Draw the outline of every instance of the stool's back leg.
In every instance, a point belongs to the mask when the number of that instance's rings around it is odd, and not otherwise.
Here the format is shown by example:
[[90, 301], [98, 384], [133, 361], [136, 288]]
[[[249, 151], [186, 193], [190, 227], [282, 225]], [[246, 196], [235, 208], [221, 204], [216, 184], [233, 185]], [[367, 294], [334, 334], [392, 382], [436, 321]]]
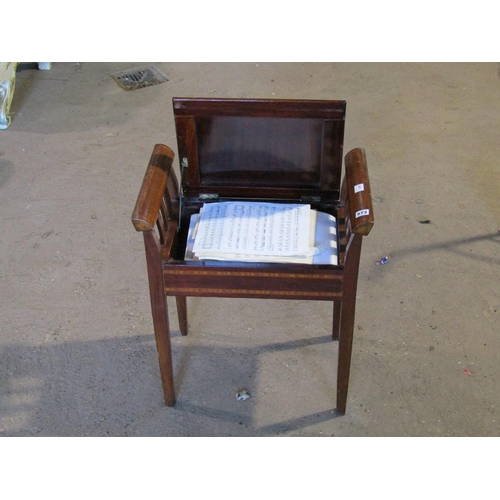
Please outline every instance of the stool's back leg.
[[340, 321], [342, 306], [342, 302], [340, 301], [334, 301], [333, 306], [334, 306], [333, 311], [333, 317], [332, 340], [334, 341], [339, 341]]
[[176, 296], [177, 309], [178, 315], [178, 319], [180, 331], [182, 335], [188, 335], [187, 307], [187, 298], [184, 296]]

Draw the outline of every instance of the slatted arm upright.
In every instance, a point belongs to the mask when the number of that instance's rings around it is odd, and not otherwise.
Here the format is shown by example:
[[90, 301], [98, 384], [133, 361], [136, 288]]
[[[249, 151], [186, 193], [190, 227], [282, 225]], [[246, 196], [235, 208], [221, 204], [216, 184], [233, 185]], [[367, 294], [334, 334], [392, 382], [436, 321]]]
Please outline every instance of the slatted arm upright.
[[[178, 184], [172, 166], [174, 155], [173, 151], [165, 145], [157, 144], [154, 148], [132, 216], [132, 221], [136, 230], [142, 232], [144, 237], [153, 321], [165, 402], [169, 406], [175, 406], [175, 394], [173, 380], [173, 371], [169, 324], [162, 265], [162, 249], [167, 251], [174, 244], [176, 233], [179, 208], [178, 191]], [[184, 316], [180, 321], [181, 325], [181, 331], [187, 332], [187, 320]], [[180, 304], [185, 310], [185, 298]]]
[[333, 340], [339, 340], [339, 354], [337, 388], [337, 411], [341, 414], [345, 414], [352, 349], [358, 275], [362, 241], [363, 236], [368, 235], [374, 223], [374, 219], [366, 156], [363, 149], [357, 148], [349, 152], [345, 158], [345, 174], [342, 184], [340, 202], [338, 213], [339, 221], [339, 264], [344, 266], [343, 298], [341, 302], [336, 302], [334, 309]]

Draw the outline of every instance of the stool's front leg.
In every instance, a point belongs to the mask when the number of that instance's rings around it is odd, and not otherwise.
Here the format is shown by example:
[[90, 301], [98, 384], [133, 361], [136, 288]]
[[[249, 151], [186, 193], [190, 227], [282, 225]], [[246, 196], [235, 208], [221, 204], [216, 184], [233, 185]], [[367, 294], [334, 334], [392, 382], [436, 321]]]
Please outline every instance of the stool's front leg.
[[168, 311], [163, 278], [162, 263], [158, 238], [154, 231], [144, 231], [144, 236], [151, 304], [154, 330], [158, 354], [161, 377], [165, 402], [167, 406], [175, 406], [175, 396], [173, 370]]
[[350, 371], [354, 326], [358, 273], [362, 239], [362, 235], [354, 234], [347, 252], [345, 267], [343, 299], [341, 309], [339, 346], [338, 355], [337, 394], [337, 411], [343, 416], [346, 411], [346, 406]]

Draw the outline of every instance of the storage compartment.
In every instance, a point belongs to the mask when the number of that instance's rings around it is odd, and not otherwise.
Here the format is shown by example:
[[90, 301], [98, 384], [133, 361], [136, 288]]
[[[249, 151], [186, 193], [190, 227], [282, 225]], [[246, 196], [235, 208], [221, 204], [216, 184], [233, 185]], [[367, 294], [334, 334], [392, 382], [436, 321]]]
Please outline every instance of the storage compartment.
[[255, 200], [288, 203], [308, 204], [314, 209], [336, 218], [340, 193], [345, 107], [345, 101], [311, 101], [174, 98], [173, 103], [181, 173], [178, 238], [170, 256], [175, 260], [184, 260], [189, 226], [192, 215], [199, 212], [204, 203], [237, 200]]

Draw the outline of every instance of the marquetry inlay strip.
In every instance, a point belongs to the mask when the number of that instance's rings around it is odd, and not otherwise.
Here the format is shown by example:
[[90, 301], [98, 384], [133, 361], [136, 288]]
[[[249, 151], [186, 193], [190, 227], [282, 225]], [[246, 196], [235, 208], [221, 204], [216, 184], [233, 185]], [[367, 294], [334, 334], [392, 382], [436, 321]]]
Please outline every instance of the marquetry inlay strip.
[[164, 274], [166, 274], [200, 276], [231, 276], [254, 277], [284, 278], [299, 279], [297, 278], [306, 279], [326, 279], [328, 280], [336, 278], [341, 279], [340, 275], [336, 276], [321, 274], [309, 274], [287, 273], [271, 273], [240, 271], [226, 271], [204, 270], [194, 270], [164, 269]]
[[195, 294], [213, 294], [236, 295], [261, 295], [284, 296], [309, 296], [331, 298], [336, 297], [340, 297], [341, 293], [302, 291], [287, 291], [265, 290], [234, 289], [232, 288], [196, 288], [174, 287], [166, 287], [164, 292], [178, 295], [180, 294], [184, 295]]

